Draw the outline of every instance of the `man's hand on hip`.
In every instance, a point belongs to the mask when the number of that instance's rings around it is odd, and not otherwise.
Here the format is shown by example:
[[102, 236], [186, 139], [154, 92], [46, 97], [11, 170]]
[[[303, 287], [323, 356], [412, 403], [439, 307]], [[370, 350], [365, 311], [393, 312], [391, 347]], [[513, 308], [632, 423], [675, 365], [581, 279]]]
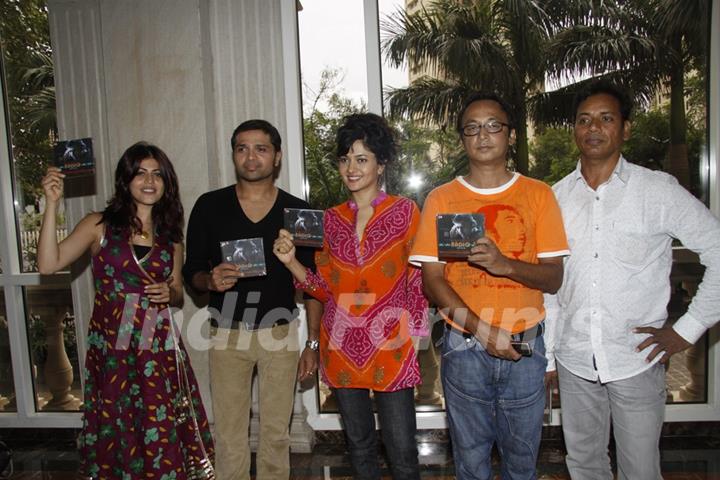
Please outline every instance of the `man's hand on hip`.
[[690, 347], [692, 344], [683, 339], [672, 327], [667, 326], [662, 328], [646, 327], [639, 327], [634, 329], [634, 333], [651, 335], [635, 348], [639, 352], [654, 344], [655, 346], [646, 358], [647, 363], [653, 361], [657, 355], [664, 354], [659, 362], [666, 364], [671, 356]]

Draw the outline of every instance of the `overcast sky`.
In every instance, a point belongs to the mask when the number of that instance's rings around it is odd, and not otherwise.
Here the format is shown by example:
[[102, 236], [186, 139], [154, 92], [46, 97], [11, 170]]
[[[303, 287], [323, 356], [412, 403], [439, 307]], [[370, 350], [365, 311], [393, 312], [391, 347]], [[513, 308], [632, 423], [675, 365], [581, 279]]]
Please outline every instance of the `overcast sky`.
[[[345, 96], [358, 100], [363, 99], [367, 104], [367, 85], [365, 61], [365, 46], [363, 4], [363, 0], [302, 0], [303, 10], [298, 13], [301, 63], [301, 72], [304, 83], [314, 90], [318, 89], [321, 72], [327, 67], [340, 68], [345, 76], [341, 86]], [[406, 69], [399, 70], [383, 66], [383, 86], [401, 87], [408, 84]], [[385, 14], [404, 7], [404, 0], [379, 0], [380, 17], [381, 22]], [[304, 96], [305, 101], [310, 100]]]

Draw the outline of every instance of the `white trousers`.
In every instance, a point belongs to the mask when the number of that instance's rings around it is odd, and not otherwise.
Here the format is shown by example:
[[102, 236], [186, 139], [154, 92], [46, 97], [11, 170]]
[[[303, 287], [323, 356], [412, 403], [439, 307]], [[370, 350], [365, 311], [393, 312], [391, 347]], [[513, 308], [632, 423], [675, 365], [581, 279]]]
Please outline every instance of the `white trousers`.
[[589, 381], [573, 374], [558, 362], [562, 423], [565, 442], [568, 453], [566, 461], [572, 480], [613, 480], [608, 450], [611, 421], [616, 445], [617, 471], [617, 480], [661, 480], [659, 442], [664, 416], [666, 395], [664, 366], [656, 364], [649, 369], [631, 378], [602, 384], [598, 381]]

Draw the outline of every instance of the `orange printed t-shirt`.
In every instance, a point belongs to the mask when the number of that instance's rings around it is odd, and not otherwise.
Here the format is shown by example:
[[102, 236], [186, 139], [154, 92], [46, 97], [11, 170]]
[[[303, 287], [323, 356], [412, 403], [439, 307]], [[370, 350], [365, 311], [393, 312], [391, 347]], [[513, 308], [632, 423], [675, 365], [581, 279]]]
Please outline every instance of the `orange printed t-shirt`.
[[545, 316], [542, 291], [525, 286], [508, 278], [494, 276], [482, 268], [464, 261], [438, 258], [436, 223], [436, 214], [459, 213], [482, 213], [485, 217], [485, 235], [492, 239], [505, 257], [531, 263], [538, 263], [538, 259], [570, 255], [559, 207], [550, 187], [539, 181], [516, 174], [504, 185], [491, 189], [480, 189], [472, 186], [460, 177], [433, 190], [428, 196], [425, 202], [416, 238], [411, 253], [410, 262], [417, 265], [426, 262], [445, 262], [445, 278], [466, 304], [482, 321], [514, 333], [523, 331], [539, 323]]

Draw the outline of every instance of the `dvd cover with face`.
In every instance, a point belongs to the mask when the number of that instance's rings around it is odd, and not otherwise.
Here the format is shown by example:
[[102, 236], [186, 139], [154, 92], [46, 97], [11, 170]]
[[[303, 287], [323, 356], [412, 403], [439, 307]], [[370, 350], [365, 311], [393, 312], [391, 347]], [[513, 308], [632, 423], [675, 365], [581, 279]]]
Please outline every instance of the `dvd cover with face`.
[[266, 267], [263, 242], [263, 238], [259, 237], [258, 238], [240, 239], [220, 242], [223, 262], [232, 263], [238, 266], [243, 277], [247, 277], [262, 276], [266, 275]]
[[484, 214], [478, 213], [447, 213], [437, 215], [436, 220], [438, 251], [439, 258], [466, 258], [470, 253], [470, 249], [475, 245], [476, 241], [485, 235], [485, 219]]
[[92, 138], [84, 138], [82, 139], [75, 139], [58, 142], [54, 148], [54, 165], [60, 169], [66, 176], [64, 180], [64, 195], [69, 198], [96, 194], [95, 169], [95, 161], [93, 151]]
[[293, 236], [293, 241], [296, 246], [306, 246], [320, 248], [323, 244], [323, 234], [324, 236], [323, 224], [324, 212], [320, 210], [284, 208], [284, 228], [290, 232]]

